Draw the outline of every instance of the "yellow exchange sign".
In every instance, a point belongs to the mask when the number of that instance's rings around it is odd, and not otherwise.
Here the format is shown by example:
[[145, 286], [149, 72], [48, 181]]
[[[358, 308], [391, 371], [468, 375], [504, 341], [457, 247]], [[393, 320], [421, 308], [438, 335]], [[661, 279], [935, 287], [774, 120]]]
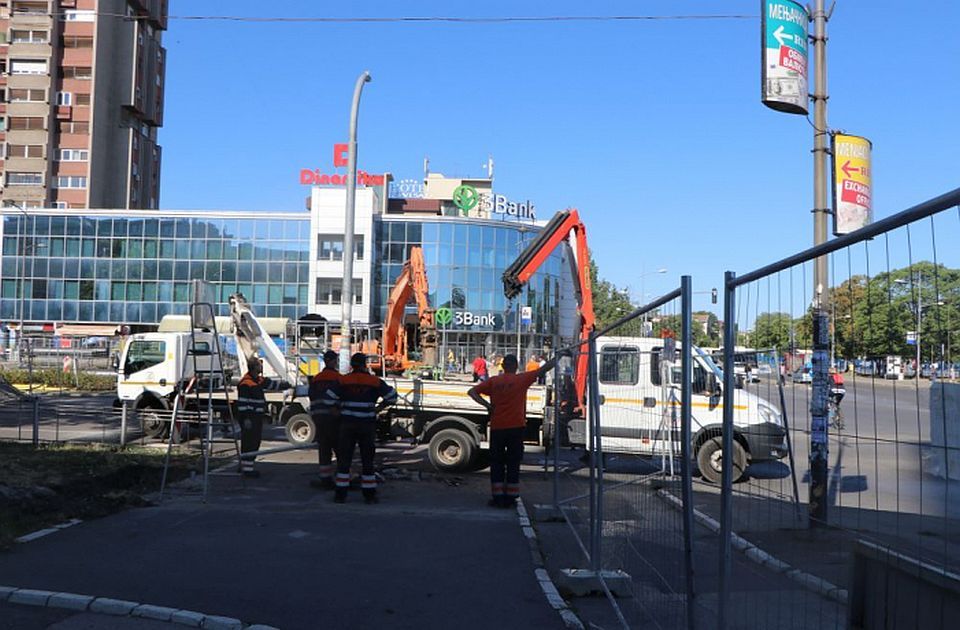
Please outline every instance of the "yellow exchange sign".
[[832, 136], [832, 150], [834, 231], [835, 235], [847, 234], [870, 224], [872, 220], [871, 157], [872, 143], [867, 139], [862, 137], [837, 133]]

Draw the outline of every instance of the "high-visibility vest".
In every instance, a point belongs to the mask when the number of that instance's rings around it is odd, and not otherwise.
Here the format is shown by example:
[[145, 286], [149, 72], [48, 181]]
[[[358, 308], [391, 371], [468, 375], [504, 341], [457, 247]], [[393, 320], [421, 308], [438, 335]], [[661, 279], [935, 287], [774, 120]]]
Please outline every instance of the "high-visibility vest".
[[283, 383], [261, 376], [255, 379], [247, 372], [239, 382], [237, 390], [237, 412], [242, 413], [253, 413], [266, 414], [267, 409], [264, 391], [278, 391]]
[[310, 407], [311, 416], [315, 416], [329, 415], [337, 406], [337, 400], [328, 395], [328, 391], [333, 387], [339, 384], [341, 376], [337, 370], [330, 368], [325, 368], [314, 376], [310, 383], [309, 389]]
[[340, 406], [342, 420], [375, 421], [377, 401], [382, 398], [383, 402], [388, 405], [397, 402], [397, 391], [381, 379], [365, 371], [355, 371], [340, 377], [339, 383], [329, 388], [327, 395], [337, 402]]

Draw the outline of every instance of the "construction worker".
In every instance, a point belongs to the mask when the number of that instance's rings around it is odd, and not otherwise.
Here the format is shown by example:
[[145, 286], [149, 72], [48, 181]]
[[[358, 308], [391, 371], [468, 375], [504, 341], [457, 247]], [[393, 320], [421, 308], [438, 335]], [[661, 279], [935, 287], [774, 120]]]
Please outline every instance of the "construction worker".
[[269, 421], [264, 391], [276, 391], [292, 388], [286, 382], [267, 378], [262, 376], [263, 367], [260, 359], [255, 358], [248, 362], [248, 371], [241, 379], [237, 388], [237, 409], [241, 432], [241, 472], [246, 477], [259, 477], [260, 473], [254, 468], [255, 456], [245, 456], [246, 453], [254, 453], [260, 449], [262, 437], [263, 423]]
[[535, 354], [532, 354], [529, 358], [525, 366], [524, 372], [532, 372], [538, 370], [540, 367], [540, 362]]
[[338, 383], [327, 390], [327, 395], [339, 405], [341, 414], [339, 439], [337, 453], [337, 467], [334, 502], [345, 503], [350, 482], [350, 468], [355, 445], [359, 446], [362, 464], [361, 479], [362, 492], [366, 503], [378, 503], [377, 486], [374, 468], [376, 422], [378, 413], [397, 401], [397, 391], [368, 370], [365, 353], [356, 353], [350, 358], [351, 372], [341, 376]]
[[338, 371], [338, 354], [332, 350], [327, 350], [323, 355], [324, 369], [314, 376], [310, 383], [309, 392], [311, 413], [316, 429], [319, 457], [319, 478], [310, 481], [311, 487], [327, 490], [334, 489], [334, 467], [332, 463], [332, 454], [338, 443], [340, 420], [340, 411], [334, 400], [327, 395], [327, 390], [340, 383], [340, 375]]
[[[508, 354], [503, 358], [502, 365], [504, 373], [472, 387], [467, 394], [476, 402], [487, 409], [490, 415], [490, 441], [489, 456], [490, 462], [491, 498], [488, 504], [494, 507], [508, 508], [514, 506], [519, 495], [519, 475], [523, 452], [523, 440], [526, 423], [526, 397], [528, 389], [535, 383], [539, 376], [550, 370], [556, 362], [556, 356], [534, 371], [518, 374], [518, 359], [514, 354]], [[482, 397], [489, 396], [489, 402]]]

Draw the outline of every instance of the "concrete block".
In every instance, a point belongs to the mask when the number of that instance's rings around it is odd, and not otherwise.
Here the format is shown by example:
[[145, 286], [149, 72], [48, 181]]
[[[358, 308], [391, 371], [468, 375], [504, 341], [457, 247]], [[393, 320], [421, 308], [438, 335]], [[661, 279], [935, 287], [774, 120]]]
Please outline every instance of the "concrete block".
[[558, 508], [549, 504], [534, 504], [528, 518], [534, 522], [554, 522], [563, 521], [564, 517], [562, 511]]
[[86, 611], [90, 604], [95, 598], [92, 596], [69, 593], [54, 593], [48, 601], [47, 606], [57, 608], [79, 611]]
[[576, 596], [581, 597], [593, 594], [604, 594], [603, 583], [607, 588], [615, 597], [629, 597], [632, 593], [630, 586], [631, 580], [630, 575], [620, 570], [604, 570], [596, 571], [588, 569], [564, 569], [559, 576], [558, 583], [569, 592]]
[[171, 616], [170, 622], [191, 627], [201, 627], [205, 618], [204, 614], [192, 611], [184, 610], [176, 610]]
[[169, 621], [178, 609], [166, 607], [145, 604], [141, 604], [131, 612], [131, 616], [136, 617], [165, 621]]
[[0, 586], [0, 602], [4, 602], [9, 598], [11, 594], [18, 590], [16, 587]]
[[19, 589], [9, 595], [8, 601], [12, 603], [39, 606], [45, 606], [50, 597], [55, 593], [43, 590]]
[[216, 616], [206, 615], [202, 625], [203, 630], [243, 630], [244, 626], [243, 622], [238, 619], [220, 616]]
[[98, 613], [122, 616], [129, 615], [140, 603], [130, 601], [107, 598], [96, 598], [89, 606], [89, 611]]

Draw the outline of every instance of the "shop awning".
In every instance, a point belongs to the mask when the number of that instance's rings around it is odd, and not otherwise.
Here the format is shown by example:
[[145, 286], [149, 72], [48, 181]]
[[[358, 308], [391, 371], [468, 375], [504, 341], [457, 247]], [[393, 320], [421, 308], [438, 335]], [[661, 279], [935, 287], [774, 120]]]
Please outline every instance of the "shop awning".
[[108, 325], [102, 324], [65, 324], [56, 328], [56, 334], [61, 336], [84, 337], [104, 336], [108, 337], [114, 335], [119, 326], [112, 324]]

